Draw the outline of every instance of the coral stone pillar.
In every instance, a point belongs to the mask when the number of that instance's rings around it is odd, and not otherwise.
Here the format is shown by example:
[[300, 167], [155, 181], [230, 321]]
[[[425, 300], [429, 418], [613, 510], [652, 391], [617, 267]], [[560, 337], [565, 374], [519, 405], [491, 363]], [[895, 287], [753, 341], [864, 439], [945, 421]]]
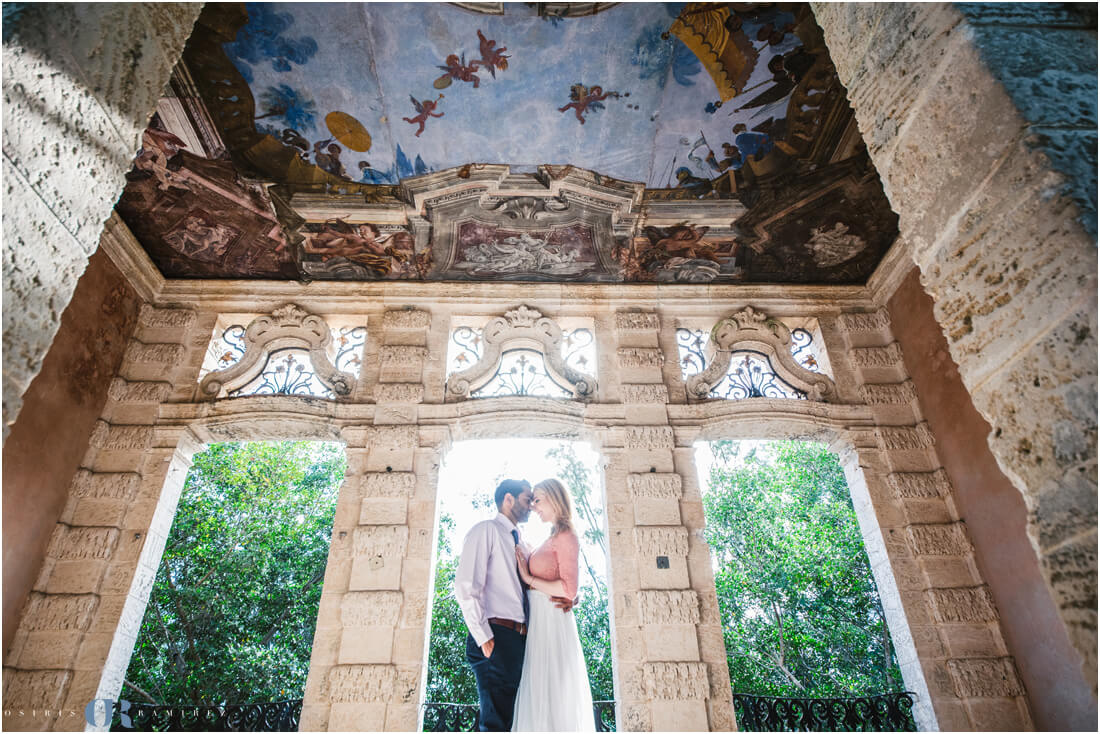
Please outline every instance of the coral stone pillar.
[[372, 424], [346, 427], [342, 432], [348, 445], [348, 473], [340, 491], [301, 720], [301, 729], [348, 731], [366, 730], [415, 731], [418, 727], [419, 690], [423, 679], [435, 509], [434, 496], [436, 448], [421, 449], [417, 410], [423, 396], [423, 374], [430, 314], [424, 311], [386, 311], [380, 329], [370, 329], [383, 340], [377, 350], [368, 345], [368, 355], [377, 354], [378, 364], [363, 373], [379, 375], [373, 390], [376, 402]]
[[697, 532], [702, 528], [701, 506], [691, 467], [690, 449], [677, 449], [667, 412], [668, 390], [664, 382], [664, 355], [659, 343], [660, 322], [655, 312], [618, 312], [615, 319], [619, 389], [623, 399], [624, 427], [605, 442], [606, 478], [617, 665], [618, 717], [622, 730], [723, 730], [733, 726], [728, 674], [720, 631], [716, 647], [717, 607], [708, 551]]

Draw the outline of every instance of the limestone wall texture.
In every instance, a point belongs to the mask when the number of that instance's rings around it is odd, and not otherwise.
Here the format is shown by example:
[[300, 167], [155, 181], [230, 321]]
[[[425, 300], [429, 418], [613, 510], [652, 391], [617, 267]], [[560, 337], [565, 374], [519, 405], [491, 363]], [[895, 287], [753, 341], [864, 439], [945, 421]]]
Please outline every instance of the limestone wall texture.
[[4, 439], [21, 408], [23, 395], [39, 369], [90, 254], [97, 250], [100, 234], [121, 189], [144, 130], [202, 6], [198, 3], [137, 4], [59, 4], [6, 3], [3, 36], [3, 177], [5, 206], [17, 215], [3, 218], [3, 403]]
[[3, 449], [4, 520], [3, 525], [4, 559], [4, 651], [8, 651], [19, 620], [19, 615], [44, 558], [53, 528], [68, 500], [71, 479], [87, 449], [91, 434], [107, 400], [112, 378], [116, 373], [139, 317], [140, 301], [121, 273], [102, 252], [94, 254], [63, 315], [60, 328], [37, 376], [25, 395], [26, 417], [17, 423]]
[[[1075, 9], [1033, 5], [859, 4], [814, 3], [814, 9], [890, 202], [900, 216], [901, 237], [921, 271], [921, 284], [934, 300], [934, 312], [973, 404], [993, 429], [988, 441], [1002, 471], [1022, 493], [1029, 510], [1028, 533], [1095, 698], [1096, 685], [1097, 538], [1096, 533], [1096, 240], [1080, 223], [1090, 216], [1081, 190], [1095, 187], [1095, 15], [1083, 22]], [[1063, 104], [1045, 103], [1054, 94]]]

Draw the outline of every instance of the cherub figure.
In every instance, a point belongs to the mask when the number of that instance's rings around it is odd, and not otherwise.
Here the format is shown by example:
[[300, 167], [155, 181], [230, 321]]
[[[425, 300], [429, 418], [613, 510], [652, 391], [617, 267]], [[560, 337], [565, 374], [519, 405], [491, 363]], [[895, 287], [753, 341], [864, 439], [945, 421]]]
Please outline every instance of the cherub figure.
[[437, 67], [447, 73], [435, 81], [436, 88], [442, 88], [450, 85], [452, 79], [456, 81], [472, 82], [474, 89], [479, 87], [480, 79], [475, 73], [478, 69], [478, 60], [473, 60], [470, 65], [466, 65], [464, 53], [461, 58], [455, 54], [450, 54], [445, 60], [445, 64]]
[[580, 83], [572, 85], [570, 95], [571, 102], [562, 107], [558, 108], [561, 113], [573, 107], [577, 118], [582, 125], [586, 122], [583, 115], [590, 107], [594, 110], [605, 108], [601, 101], [608, 98], [620, 98], [620, 94], [614, 91], [604, 92], [601, 86], [597, 85], [589, 88]]
[[507, 59], [510, 58], [502, 53], [508, 49], [506, 47], [494, 48], [496, 44], [495, 39], [487, 39], [479, 28], [477, 32], [479, 38], [481, 58], [471, 62], [471, 65], [476, 69], [479, 64], [484, 68], [488, 70], [495, 80], [495, 69], [506, 70], [508, 66]]
[[437, 114], [434, 111], [444, 96], [441, 92], [436, 101], [428, 100], [419, 101], [410, 95], [410, 99], [418, 114], [415, 118], [401, 118], [405, 121], [411, 124], [419, 124], [419, 128], [414, 135], [419, 137], [425, 128], [426, 120], [430, 117], [442, 118], [445, 114], [441, 112]]

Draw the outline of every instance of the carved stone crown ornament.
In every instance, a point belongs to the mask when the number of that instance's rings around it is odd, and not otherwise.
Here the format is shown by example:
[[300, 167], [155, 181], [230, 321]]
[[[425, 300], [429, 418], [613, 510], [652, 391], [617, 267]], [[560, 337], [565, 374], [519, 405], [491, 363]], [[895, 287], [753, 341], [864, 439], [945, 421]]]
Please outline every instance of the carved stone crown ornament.
[[230, 367], [208, 373], [199, 384], [200, 396], [204, 399], [215, 399], [226, 389], [230, 391], [249, 383], [265, 369], [270, 353], [280, 349], [296, 347], [307, 350], [317, 378], [337, 396], [348, 396], [356, 383], [355, 376], [338, 370], [329, 359], [327, 349], [332, 339], [330, 327], [321, 317], [308, 312], [296, 304], [290, 303], [275, 309], [271, 314], [257, 317], [246, 328], [244, 338], [246, 349], [240, 360]]
[[733, 353], [740, 351], [753, 351], [765, 357], [778, 377], [813, 401], [832, 402], [837, 396], [835, 384], [828, 376], [808, 370], [799, 364], [791, 352], [791, 330], [780, 321], [750, 307], [746, 308], [716, 323], [711, 331], [710, 344], [715, 354], [703, 371], [688, 378], [686, 384], [688, 395], [695, 399], [706, 399], [711, 390], [722, 381], [729, 371]]
[[483, 352], [478, 362], [466, 369], [452, 374], [446, 382], [446, 399], [450, 401], [465, 399], [493, 378], [500, 364], [505, 346], [515, 346], [532, 348], [540, 352], [545, 360], [546, 370], [561, 383], [572, 385], [575, 399], [587, 400], [595, 395], [596, 383], [594, 378], [567, 365], [562, 355], [562, 331], [555, 321], [542, 315], [539, 311], [520, 305], [519, 307], [491, 320], [485, 327], [482, 334]]

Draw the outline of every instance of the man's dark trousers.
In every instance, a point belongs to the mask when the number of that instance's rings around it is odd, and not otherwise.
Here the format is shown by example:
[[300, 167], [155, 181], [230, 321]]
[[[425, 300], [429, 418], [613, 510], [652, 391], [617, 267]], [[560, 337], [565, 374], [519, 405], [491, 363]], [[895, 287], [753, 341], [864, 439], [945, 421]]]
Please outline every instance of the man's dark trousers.
[[490, 624], [494, 637], [494, 648], [489, 659], [485, 657], [471, 635], [467, 634], [466, 655], [475, 675], [478, 691], [480, 711], [480, 731], [511, 731], [515, 701], [522, 671], [526, 642], [526, 637], [511, 629], [494, 624]]

